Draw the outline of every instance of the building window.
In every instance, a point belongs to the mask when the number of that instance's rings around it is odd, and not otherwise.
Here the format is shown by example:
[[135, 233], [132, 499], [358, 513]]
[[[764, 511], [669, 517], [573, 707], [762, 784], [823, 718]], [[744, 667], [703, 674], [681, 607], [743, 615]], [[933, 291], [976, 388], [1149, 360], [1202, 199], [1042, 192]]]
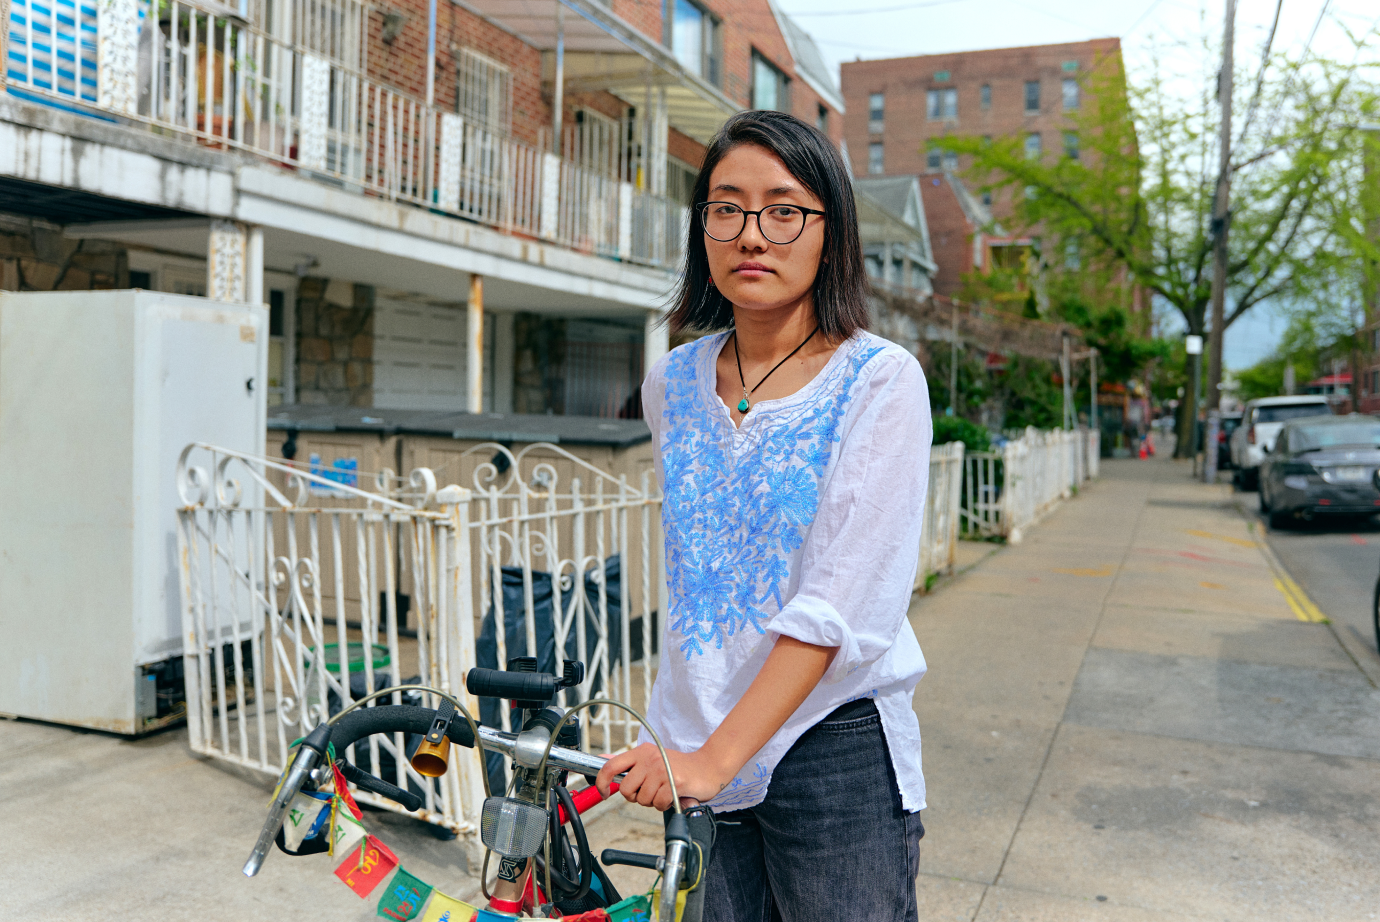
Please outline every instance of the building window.
[[884, 173], [884, 147], [882, 142], [871, 142], [868, 148], [868, 170], [869, 174], [880, 174]]
[[719, 84], [718, 47], [721, 39], [719, 23], [711, 15], [689, 0], [675, 0], [671, 34], [671, 46], [673, 54], [687, 71], [715, 85]]
[[1380, 329], [1372, 330], [1372, 352], [1380, 352]]
[[1040, 158], [1042, 154], [1042, 141], [1040, 133], [1031, 133], [1026, 135], [1024, 143], [1024, 148], [1026, 159], [1031, 160], [1036, 160]]
[[1065, 131], [1063, 134], [1063, 143], [1065, 156], [1069, 159], [1077, 161], [1080, 157], [1079, 137], [1077, 133], [1072, 131]]
[[870, 93], [869, 98], [869, 133], [877, 134], [882, 132], [884, 128], [884, 104], [885, 100], [884, 93]]
[[930, 120], [951, 119], [957, 118], [957, 88], [927, 90], [927, 116]]
[[1371, 378], [1370, 388], [1371, 394], [1380, 393], [1380, 369], [1370, 371], [1370, 380]]
[[942, 150], [931, 140], [927, 143], [926, 156], [926, 166], [929, 171], [945, 170], [950, 171], [958, 171], [958, 154], [952, 151]]
[[817, 112], [816, 127], [822, 132], [827, 133], [828, 129], [829, 113], [827, 108], [822, 104], [817, 104]]
[[1027, 114], [1036, 113], [1040, 112], [1040, 85], [1039, 81], [1026, 81], [1024, 85], [1024, 97], [1025, 103], [1024, 107]]
[[1070, 238], [1065, 241], [1064, 250], [1064, 269], [1076, 271], [1081, 269], [1081, 248], [1078, 239], [1074, 238]]
[[507, 134], [511, 126], [512, 92], [511, 74], [508, 67], [469, 48], [458, 48], [453, 53], [457, 73], [456, 110], [467, 122], [495, 132]]
[[990, 84], [982, 84], [980, 90], [980, 105], [983, 110], [988, 110], [991, 106], [991, 88]]
[[752, 54], [752, 108], [762, 110], [790, 111], [790, 80], [782, 71], [754, 50]]
[[1065, 111], [1078, 110], [1080, 103], [1080, 89], [1078, 80], [1075, 78], [1064, 78], [1062, 81], [1062, 97], [1063, 107]]

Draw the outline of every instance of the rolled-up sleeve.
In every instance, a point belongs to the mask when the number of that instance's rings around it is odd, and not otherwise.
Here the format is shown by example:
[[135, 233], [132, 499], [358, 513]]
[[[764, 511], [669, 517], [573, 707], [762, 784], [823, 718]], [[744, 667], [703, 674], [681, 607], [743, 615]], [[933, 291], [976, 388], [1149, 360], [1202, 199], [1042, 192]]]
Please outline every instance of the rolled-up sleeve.
[[817, 513], [804, 543], [796, 590], [787, 603], [765, 626], [768, 632], [817, 645], [839, 648], [824, 681], [835, 682], [875, 662], [889, 650], [903, 628], [915, 578], [927, 488], [932, 427], [926, 381], [917, 361], [897, 349], [879, 357], [877, 369], [864, 380], [860, 380], [837, 447], [835, 465], [822, 486]]

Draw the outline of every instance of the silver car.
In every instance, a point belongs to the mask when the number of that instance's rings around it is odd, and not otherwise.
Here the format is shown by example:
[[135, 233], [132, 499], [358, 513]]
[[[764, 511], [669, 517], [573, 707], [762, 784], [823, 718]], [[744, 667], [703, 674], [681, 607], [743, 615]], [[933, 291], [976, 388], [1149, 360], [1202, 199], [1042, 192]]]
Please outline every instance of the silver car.
[[1245, 489], [1256, 489], [1261, 464], [1274, 445], [1276, 438], [1287, 420], [1333, 413], [1326, 397], [1319, 395], [1301, 396], [1264, 398], [1250, 401], [1245, 406], [1241, 423], [1232, 434], [1230, 441], [1231, 462], [1235, 470], [1234, 479], [1238, 487]]
[[1270, 526], [1277, 528], [1295, 518], [1311, 519], [1317, 516], [1369, 516], [1380, 512], [1380, 491], [1373, 480], [1380, 465], [1380, 419], [1359, 414], [1324, 416], [1292, 420], [1284, 425], [1260, 471], [1260, 509], [1267, 515]]

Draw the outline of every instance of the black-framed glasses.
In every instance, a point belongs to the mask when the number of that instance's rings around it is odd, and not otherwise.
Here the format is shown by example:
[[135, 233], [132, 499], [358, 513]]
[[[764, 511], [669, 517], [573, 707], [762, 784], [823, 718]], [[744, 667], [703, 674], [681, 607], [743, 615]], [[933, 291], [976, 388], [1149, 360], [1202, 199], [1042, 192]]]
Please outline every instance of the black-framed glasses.
[[784, 245], [791, 243], [802, 235], [808, 215], [826, 216], [825, 212], [793, 205], [780, 204], [769, 205], [758, 211], [748, 211], [731, 202], [705, 202], [697, 205], [705, 232], [713, 239], [720, 242], [729, 242], [738, 238], [746, 227], [748, 215], [756, 216], [762, 236], [773, 244]]

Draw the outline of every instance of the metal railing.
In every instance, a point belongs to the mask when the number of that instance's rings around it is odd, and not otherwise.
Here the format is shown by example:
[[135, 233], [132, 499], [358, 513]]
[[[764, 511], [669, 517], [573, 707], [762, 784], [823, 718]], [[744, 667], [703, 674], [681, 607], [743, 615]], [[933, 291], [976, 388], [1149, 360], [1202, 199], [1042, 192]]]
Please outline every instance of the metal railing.
[[[284, 769], [293, 742], [330, 714], [371, 691], [404, 681], [427, 684], [468, 699], [477, 717], [480, 703], [466, 694], [463, 679], [487, 639], [491, 665], [503, 666], [511, 655], [569, 654], [588, 666], [584, 684], [562, 693], [567, 705], [602, 694], [645, 708], [655, 667], [656, 613], [665, 607], [659, 528], [660, 496], [650, 489], [650, 470], [638, 490], [552, 445], [537, 443], [516, 454], [494, 442], [466, 450], [475, 488], [438, 487], [432, 471], [420, 467], [405, 482], [384, 471], [368, 491], [354, 472], [324, 476], [281, 462], [196, 443], [185, 449], [176, 472], [183, 507], [178, 510], [189, 735], [194, 751], [276, 776]], [[348, 755], [375, 774], [425, 795], [423, 819], [465, 834], [475, 831], [482, 797], [478, 757], [457, 758], [458, 770], [435, 780], [419, 776], [408, 764], [406, 739], [371, 737], [368, 750]], [[582, 746], [607, 753], [633, 744], [636, 729], [625, 715], [603, 708], [581, 726]], [[360, 798], [385, 809], [400, 810], [390, 801], [362, 792]], [[499, 708], [491, 722], [509, 730], [507, 708]]]
[[587, 252], [664, 268], [679, 265], [688, 214], [684, 205], [650, 193], [635, 185], [526, 144], [376, 81], [347, 61], [356, 49], [321, 46], [310, 23], [298, 24], [292, 41], [280, 39], [222, 6], [173, 0], [54, 0], [8, 0], [8, 26], [0, 40], [6, 60], [3, 81], [14, 91], [81, 107], [98, 116], [139, 123], [212, 147], [242, 150], [354, 189]]
[[999, 452], [973, 452], [966, 456], [962, 490], [962, 517], [965, 532], [983, 537], [1002, 536], [1013, 543], [1021, 540], [1023, 530], [1076, 490], [1084, 482], [1100, 475], [1100, 433], [1094, 429], [1040, 431], [1029, 427], [1020, 437], [1007, 442]]

